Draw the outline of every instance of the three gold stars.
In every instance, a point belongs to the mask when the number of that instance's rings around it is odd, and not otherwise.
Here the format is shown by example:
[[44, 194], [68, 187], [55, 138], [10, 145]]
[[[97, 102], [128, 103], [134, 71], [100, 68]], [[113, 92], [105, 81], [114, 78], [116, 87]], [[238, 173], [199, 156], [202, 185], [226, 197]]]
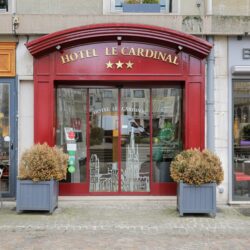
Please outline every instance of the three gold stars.
[[113, 63], [110, 61], [109, 60], [106, 64], [106, 66], [107, 70], [109, 68], [113, 69], [113, 65], [115, 64], [116, 65], [116, 69], [123, 69], [123, 66], [125, 66], [124, 64], [126, 64], [126, 67], [128, 69], [132, 69], [134, 64], [135, 63], [130, 62], [132, 61], [125, 62], [127, 63], [122, 62], [119, 60], [118, 62], [114, 63]]

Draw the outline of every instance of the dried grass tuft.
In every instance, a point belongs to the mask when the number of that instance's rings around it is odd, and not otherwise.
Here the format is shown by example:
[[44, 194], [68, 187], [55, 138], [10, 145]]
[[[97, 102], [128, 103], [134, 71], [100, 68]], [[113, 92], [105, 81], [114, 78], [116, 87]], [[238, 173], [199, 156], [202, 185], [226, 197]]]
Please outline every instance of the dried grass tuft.
[[24, 152], [21, 158], [19, 170], [19, 174], [18, 178], [23, 179], [37, 181], [47, 181], [51, 179], [59, 180], [66, 179], [68, 155], [62, 152], [62, 150], [56, 147], [51, 147], [46, 144], [35, 144], [29, 149]]
[[183, 181], [184, 183], [198, 185], [215, 182], [219, 184], [223, 181], [224, 175], [222, 167], [221, 162], [217, 155], [207, 150], [201, 151], [197, 149], [188, 149], [190, 150], [185, 150], [178, 154], [171, 163], [170, 172], [171, 170], [171, 176], [174, 181], [178, 182]]

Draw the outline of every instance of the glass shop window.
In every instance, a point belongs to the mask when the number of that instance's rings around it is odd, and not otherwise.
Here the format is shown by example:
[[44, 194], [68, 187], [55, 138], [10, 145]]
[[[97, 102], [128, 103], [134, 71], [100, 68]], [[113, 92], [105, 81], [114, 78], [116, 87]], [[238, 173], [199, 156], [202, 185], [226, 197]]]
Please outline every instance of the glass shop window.
[[233, 200], [250, 200], [250, 115], [250, 81], [236, 80], [233, 83]]
[[[183, 149], [183, 140], [182, 142], [183, 134], [183, 116], [182, 118], [183, 113], [182, 109], [183, 103], [183, 89], [179, 87], [174, 87], [170, 88], [156, 88], [152, 89], [152, 115], [153, 137], [153, 147], [152, 151], [153, 155], [153, 182], [171, 182], [173, 181], [170, 175], [170, 166], [171, 162], [176, 155]], [[175, 95], [171, 95], [174, 91]]]
[[3, 12], [8, 12], [8, 0], [0, 0], [0, 13]]
[[172, 11], [172, 0], [115, 0], [114, 2], [116, 11], [127, 12], [144, 13], [149, 12], [147, 13], [158, 12], [167, 12], [171, 13]]
[[[70, 151], [69, 147], [70, 143], [67, 142], [66, 133], [68, 131], [74, 132], [74, 138], [72, 138], [71, 142], [76, 145], [75, 154], [69, 158], [73, 159], [72, 160], [72, 164], [74, 167], [74, 171], [68, 170], [66, 180], [62, 182], [71, 183], [82, 183], [87, 181], [87, 175], [86, 166], [87, 160], [86, 137], [86, 123], [87, 89], [59, 88], [56, 91], [57, 116], [56, 141], [56, 145], [61, 148], [66, 152]], [[93, 95], [91, 95], [93, 103]]]

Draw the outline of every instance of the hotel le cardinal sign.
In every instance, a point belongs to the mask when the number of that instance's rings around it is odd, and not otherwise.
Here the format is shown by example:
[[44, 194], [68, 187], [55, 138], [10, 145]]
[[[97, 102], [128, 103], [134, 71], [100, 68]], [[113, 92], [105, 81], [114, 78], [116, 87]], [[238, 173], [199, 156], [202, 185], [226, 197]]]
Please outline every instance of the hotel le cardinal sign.
[[180, 74], [181, 66], [180, 54], [178, 54], [172, 49], [165, 47], [147, 44], [139, 43], [138, 44], [126, 42], [118, 46], [117, 43], [88, 44], [88, 45], [69, 48], [62, 50], [55, 55], [57, 56], [56, 71], [60, 74], [70, 74], [74, 72], [74, 74], [103, 74], [107, 75], [112, 74], [153, 74], [157, 72], [157, 74], [175, 74]]

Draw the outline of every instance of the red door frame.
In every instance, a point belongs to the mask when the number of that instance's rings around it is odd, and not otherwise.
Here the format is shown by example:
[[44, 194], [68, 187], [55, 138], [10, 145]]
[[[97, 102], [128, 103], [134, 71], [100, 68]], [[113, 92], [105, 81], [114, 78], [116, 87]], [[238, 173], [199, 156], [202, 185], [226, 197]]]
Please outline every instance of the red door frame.
[[[56, 121], [54, 92], [57, 81], [69, 81], [86, 85], [90, 82], [97, 84], [102, 84], [106, 85], [107, 82], [143, 82], [146, 84], [152, 81], [158, 85], [164, 84], [167, 82], [184, 82], [184, 149], [193, 147], [204, 148], [204, 143], [205, 129], [204, 125], [205, 115], [205, 59], [209, 52], [212, 46], [207, 42], [196, 37], [168, 29], [152, 26], [132, 24], [99, 24], [74, 28], [53, 33], [39, 38], [26, 44], [27, 48], [34, 57], [34, 139], [35, 143], [41, 143], [46, 142], [52, 146], [55, 144], [55, 131]], [[99, 56], [97, 61], [92, 50], [92, 54], [93, 58], [89, 58], [86, 65], [84, 60], [75, 61], [76, 57], [77, 49], [82, 51], [80, 55], [91, 53], [91, 46], [96, 48], [98, 53], [106, 47], [110, 47], [119, 46], [121, 42], [127, 47], [136, 47], [143, 50], [161, 51], [166, 49], [170, 56], [170, 60], [171, 64], [164, 61], [150, 59], [144, 52], [143, 58], [138, 56], [141, 52], [130, 57], [118, 55], [115, 52], [110, 59], [118, 61], [132, 58], [136, 66], [134, 70], [120, 70], [113, 71], [99, 65], [104, 65], [108, 57]], [[176, 195], [176, 187], [175, 183], [152, 183], [151, 190], [151, 195]], [[92, 195], [86, 191], [88, 186], [80, 184], [68, 185], [61, 184], [60, 189], [60, 194], [69, 195]], [[62, 63], [61, 57], [67, 55], [72, 55], [72, 62], [63, 64]], [[173, 60], [175, 56], [179, 62], [174, 65]], [[155, 53], [154, 59], [157, 57]]]

